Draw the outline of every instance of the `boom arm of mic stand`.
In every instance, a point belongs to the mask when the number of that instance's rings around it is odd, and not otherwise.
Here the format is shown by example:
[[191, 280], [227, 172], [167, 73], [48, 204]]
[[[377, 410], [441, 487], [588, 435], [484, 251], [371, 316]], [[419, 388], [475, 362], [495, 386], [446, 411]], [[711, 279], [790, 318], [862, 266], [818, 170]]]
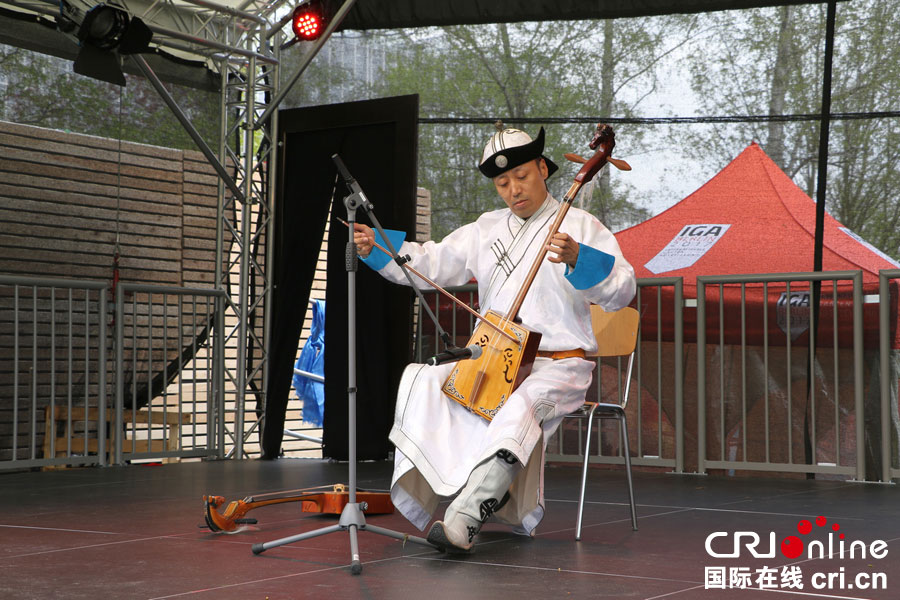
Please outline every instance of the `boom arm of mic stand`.
[[[355, 198], [354, 207], [362, 208], [381, 235], [385, 242], [392, 258], [401, 268], [410, 286], [415, 292], [425, 310], [434, 323], [440, 337], [447, 346], [451, 348], [457, 347], [451, 341], [449, 336], [440, 325], [438, 320], [429, 307], [421, 291], [415, 284], [410, 273], [404, 265], [405, 261], [400, 257], [374, 214], [374, 208], [372, 204], [366, 197], [360, 185], [346, 167], [339, 155], [335, 153], [331, 156], [341, 176], [352, 193], [351, 198]], [[351, 242], [353, 233], [351, 230]]]
[[434, 323], [439, 336], [444, 343], [449, 348], [455, 348], [456, 346], [451, 340], [449, 335], [441, 326], [437, 318], [431, 310], [420, 289], [416, 286], [403, 258], [401, 258], [392, 244], [372, 210], [363, 203], [363, 207], [370, 220], [379, 232], [384, 240], [393, 260], [399, 265], [410, 286], [412, 287], [418, 298], [421, 305]]

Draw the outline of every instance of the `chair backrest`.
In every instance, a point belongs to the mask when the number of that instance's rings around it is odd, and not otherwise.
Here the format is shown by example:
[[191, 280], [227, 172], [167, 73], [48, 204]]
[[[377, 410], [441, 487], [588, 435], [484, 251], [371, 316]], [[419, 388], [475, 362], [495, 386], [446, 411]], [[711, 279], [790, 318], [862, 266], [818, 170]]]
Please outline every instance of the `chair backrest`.
[[636, 347], [640, 316], [639, 312], [635, 308], [627, 307], [614, 312], [607, 312], [597, 305], [591, 305], [591, 312], [593, 331], [598, 344], [598, 351], [590, 356], [626, 356], [631, 354]]

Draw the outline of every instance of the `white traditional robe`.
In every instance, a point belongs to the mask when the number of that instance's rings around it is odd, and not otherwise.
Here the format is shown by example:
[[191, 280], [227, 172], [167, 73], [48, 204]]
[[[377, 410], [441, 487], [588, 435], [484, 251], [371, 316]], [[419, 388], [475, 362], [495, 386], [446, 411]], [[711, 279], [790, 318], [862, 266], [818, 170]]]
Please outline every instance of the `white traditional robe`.
[[[442, 394], [440, 387], [455, 365], [409, 365], [402, 376], [390, 438], [397, 448], [390, 495], [396, 508], [421, 530], [427, 526], [441, 497], [454, 495], [464, 486], [473, 468], [502, 449], [510, 450], [524, 466], [511, 487], [510, 501], [494, 515], [494, 519], [515, 526], [517, 531], [531, 534], [544, 515], [543, 467], [545, 446], [564, 416], [581, 406], [591, 381], [594, 362], [577, 358], [555, 360], [537, 357], [530, 373], [490, 423]], [[623, 257], [614, 236], [592, 215], [573, 206], [559, 228], [581, 244], [575, 269], [544, 260], [519, 313], [523, 326], [542, 333], [540, 350], [596, 349], [589, 308], [593, 302], [612, 312], [627, 305], [633, 299], [636, 284], [633, 269]], [[552, 224], [561, 203], [549, 195], [538, 211], [526, 221], [516, 216], [507, 208], [486, 213], [473, 223], [461, 227], [439, 242], [403, 242], [398, 253], [411, 256], [411, 266], [443, 287], [456, 286], [477, 279], [482, 314], [491, 309], [506, 315]], [[376, 248], [365, 262], [395, 283], [408, 283], [399, 266]], [[391, 232], [388, 237], [398, 245], [400, 240]], [[424, 288], [429, 287], [414, 276], [413, 280]]]

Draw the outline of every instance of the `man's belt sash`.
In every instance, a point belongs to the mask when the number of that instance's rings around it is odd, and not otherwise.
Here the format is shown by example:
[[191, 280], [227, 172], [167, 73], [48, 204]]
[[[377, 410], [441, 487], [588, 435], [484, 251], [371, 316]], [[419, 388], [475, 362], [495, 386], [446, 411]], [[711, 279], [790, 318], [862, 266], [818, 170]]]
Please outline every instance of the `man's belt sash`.
[[546, 351], [540, 350], [536, 353], [538, 358], [550, 358], [554, 360], [576, 357], [584, 359], [586, 355], [585, 350], [578, 348], [577, 349], [554, 351]]

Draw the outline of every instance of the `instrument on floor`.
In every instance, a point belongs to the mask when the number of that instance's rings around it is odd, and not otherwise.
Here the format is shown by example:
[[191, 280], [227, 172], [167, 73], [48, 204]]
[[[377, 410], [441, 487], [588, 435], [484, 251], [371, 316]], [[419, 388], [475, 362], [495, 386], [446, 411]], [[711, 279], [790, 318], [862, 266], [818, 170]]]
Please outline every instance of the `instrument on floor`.
[[[606, 164], [615, 145], [614, 132], [609, 125], [599, 124], [590, 143], [590, 148], [597, 151], [589, 160], [570, 153], [566, 155], [567, 159], [583, 164], [566, 194], [555, 219], [508, 313], [504, 315], [490, 310], [484, 317], [494, 326], [489, 328], [480, 320], [467, 346], [478, 344], [483, 350], [479, 359], [459, 361], [442, 386], [443, 394], [490, 422], [515, 390], [530, 373], [542, 335], [517, 323], [516, 319], [528, 292], [548, 252], [547, 247], [552, 237], [557, 233], [568, 210], [583, 185], [591, 180], [598, 171]], [[624, 161], [613, 159], [617, 167], [626, 170], [631, 168]], [[496, 329], [502, 330], [506, 335], [497, 335]]]
[[[221, 496], [203, 495], [205, 524], [211, 531], [216, 533], [237, 531], [239, 525], [256, 524], [258, 520], [244, 516], [251, 510], [270, 505], [291, 502], [301, 502], [301, 512], [332, 514], [340, 515], [349, 500], [349, 492], [343, 484], [335, 484], [331, 490], [318, 493], [279, 497], [259, 500], [263, 496], [272, 496], [270, 494], [254, 497], [250, 496], [241, 500], [231, 501], [222, 512], [217, 511], [225, 502], [225, 498]], [[357, 491], [356, 498], [365, 514], [393, 514], [394, 508], [388, 492], [371, 492]]]

